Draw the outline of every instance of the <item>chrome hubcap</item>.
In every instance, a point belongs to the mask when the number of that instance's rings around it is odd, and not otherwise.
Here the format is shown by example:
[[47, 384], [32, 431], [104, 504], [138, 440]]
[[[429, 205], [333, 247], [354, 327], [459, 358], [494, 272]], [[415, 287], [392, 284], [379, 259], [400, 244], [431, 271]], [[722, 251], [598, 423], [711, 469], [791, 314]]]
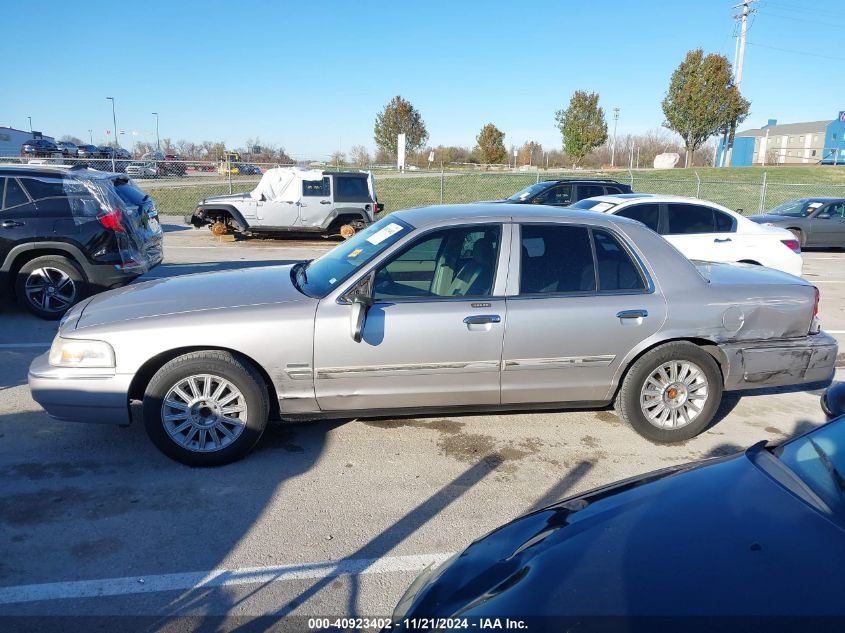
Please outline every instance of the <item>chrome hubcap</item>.
[[161, 417], [165, 429], [172, 440], [182, 447], [195, 452], [211, 452], [223, 449], [237, 439], [245, 428], [248, 413], [246, 401], [240, 390], [227, 380], [216, 375], [203, 374], [186, 377], [174, 385], [168, 392], [162, 404]]
[[640, 393], [640, 405], [643, 413], [651, 424], [662, 429], [676, 429], [688, 425], [698, 417], [708, 397], [708, 381], [700, 367], [690, 361], [669, 361], [657, 367], [646, 379]]
[[76, 297], [76, 287], [72, 279], [61, 270], [51, 267], [43, 267], [32, 271], [27, 278], [25, 284], [25, 292], [28, 301], [41, 309], [52, 312], [58, 312], [66, 309], [72, 305]]

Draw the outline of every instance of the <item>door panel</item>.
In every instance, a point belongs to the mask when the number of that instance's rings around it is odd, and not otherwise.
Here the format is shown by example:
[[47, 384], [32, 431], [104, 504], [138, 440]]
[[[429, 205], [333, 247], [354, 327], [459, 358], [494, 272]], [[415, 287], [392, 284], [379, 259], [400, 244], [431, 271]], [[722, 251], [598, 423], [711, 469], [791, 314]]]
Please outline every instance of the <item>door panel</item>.
[[319, 227], [323, 225], [325, 219], [333, 211], [331, 178], [326, 176], [319, 180], [310, 181], [302, 180], [302, 194], [299, 211], [300, 215], [299, 222], [303, 227]]
[[[17, 178], [0, 178], [0, 265], [9, 253], [16, 245], [32, 241], [44, 235], [46, 231], [39, 219], [36, 206], [22, 188]], [[2, 206], [5, 197], [5, 207]]]
[[[807, 239], [807, 246], [817, 246], [832, 247], [845, 246], [845, 210], [845, 202], [839, 202], [823, 206], [811, 220], [812, 229]], [[824, 219], [817, 217], [824, 214], [831, 216]]]

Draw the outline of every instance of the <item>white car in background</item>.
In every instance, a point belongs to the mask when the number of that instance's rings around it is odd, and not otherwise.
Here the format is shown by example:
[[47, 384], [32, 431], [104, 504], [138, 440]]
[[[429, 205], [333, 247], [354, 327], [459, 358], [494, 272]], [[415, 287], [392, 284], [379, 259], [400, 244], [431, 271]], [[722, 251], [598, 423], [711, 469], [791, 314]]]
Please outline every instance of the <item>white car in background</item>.
[[695, 198], [641, 193], [633, 193], [592, 197], [575, 203], [569, 208], [609, 213], [639, 221], [664, 237], [688, 258], [694, 260], [762, 265], [798, 276], [802, 273], [803, 260], [799, 242], [792, 233], [784, 229], [760, 225], [743, 216], [720, 205]]

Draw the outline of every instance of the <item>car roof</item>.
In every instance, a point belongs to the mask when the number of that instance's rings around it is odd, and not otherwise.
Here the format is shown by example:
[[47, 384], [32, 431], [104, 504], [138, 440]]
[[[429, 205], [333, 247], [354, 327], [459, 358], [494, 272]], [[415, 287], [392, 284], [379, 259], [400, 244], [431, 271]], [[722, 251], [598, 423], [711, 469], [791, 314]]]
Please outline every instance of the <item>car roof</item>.
[[574, 222], [585, 221], [606, 226], [614, 224], [641, 225], [639, 222], [618, 216], [595, 212], [541, 205], [530, 205], [506, 203], [472, 203], [468, 204], [442, 205], [405, 209], [392, 214], [414, 226], [419, 228], [449, 220], [465, 220], [487, 219], [498, 222], [521, 221], [570, 220]]
[[558, 183], [574, 183], [572, 184], [585, 183], [589, 184], [598, 183], [624, 184], [615, 179], [607, 178], [576, 178], [547, 179], [541, 182]]

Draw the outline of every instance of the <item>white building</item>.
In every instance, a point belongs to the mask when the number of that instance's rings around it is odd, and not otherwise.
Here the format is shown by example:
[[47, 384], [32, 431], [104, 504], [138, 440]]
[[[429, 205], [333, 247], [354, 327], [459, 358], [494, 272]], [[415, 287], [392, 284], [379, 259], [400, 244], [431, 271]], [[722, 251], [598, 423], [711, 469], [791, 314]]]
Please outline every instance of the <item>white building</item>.
[[20, 156], [21, 145], [32, 138], [41, 138], [55, 142], [55, 138], [44, 135], [40, 132], [36, 131], [31, 132], [7, 127], [0, 127], [0, 156]]

